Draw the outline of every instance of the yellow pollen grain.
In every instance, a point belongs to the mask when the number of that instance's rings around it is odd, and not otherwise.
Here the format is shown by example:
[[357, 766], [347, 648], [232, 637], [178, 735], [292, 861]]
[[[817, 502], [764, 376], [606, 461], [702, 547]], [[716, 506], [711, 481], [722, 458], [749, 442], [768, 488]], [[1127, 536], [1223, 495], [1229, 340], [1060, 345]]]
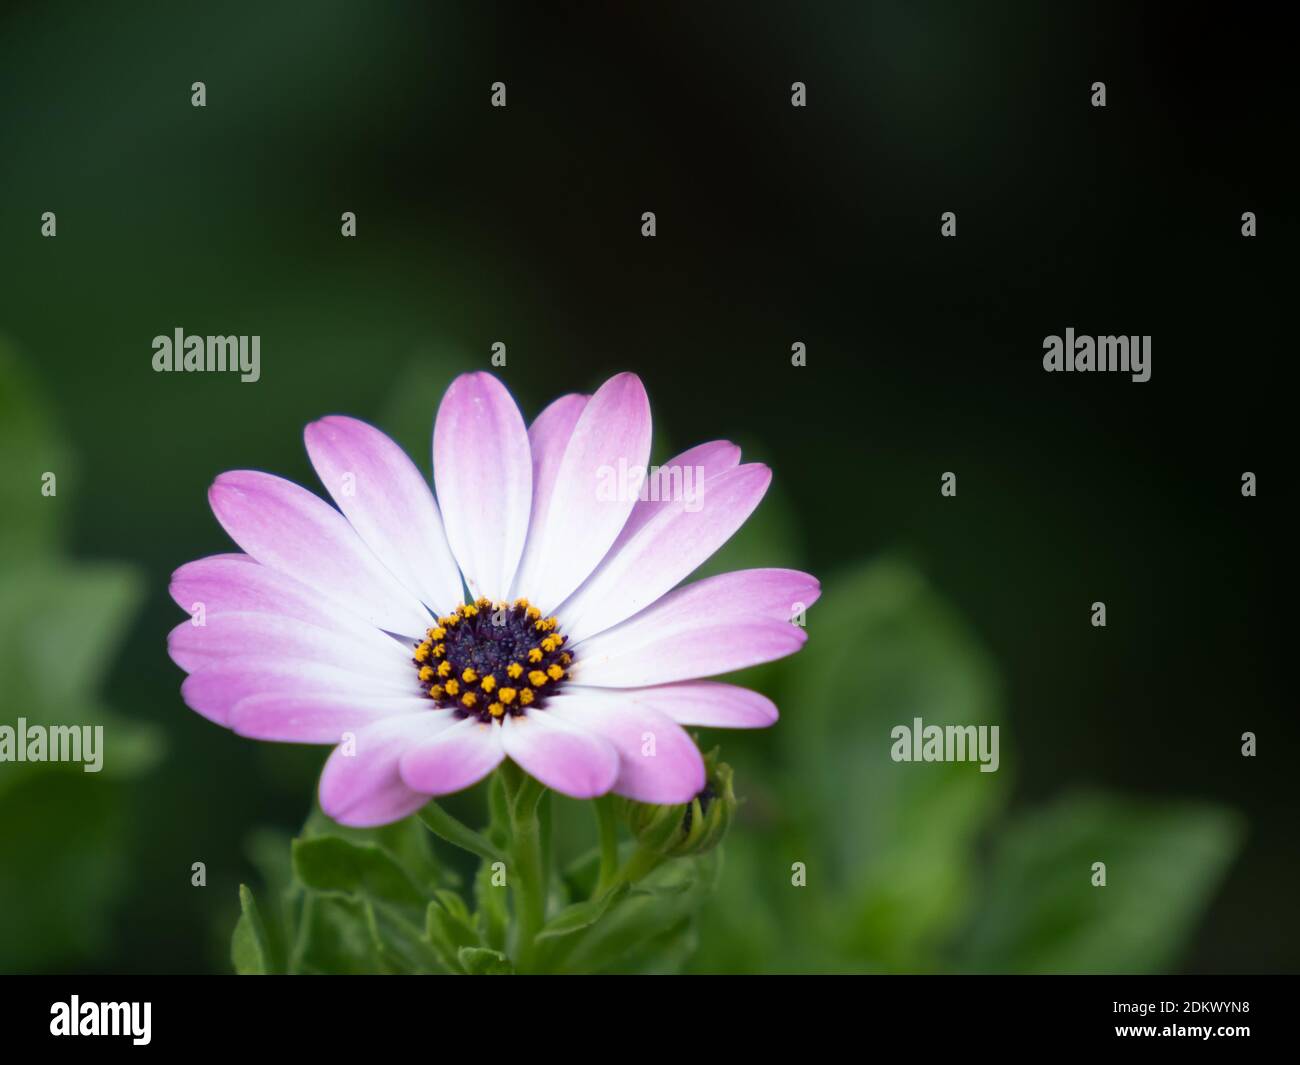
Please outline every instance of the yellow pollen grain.
[[467, 684], [471, 684], [478, 679], [478, 675], [474, 669], [468, 667], [461, 673], [461, 680]]
[[414, 649], [414, 657], [417, 662], [426, 662], [429, 656], [430, 648], [429, 643], [422, 643]]
[[432, 648], [432, 653], [435, 658], [441, 658], [445, 653], [445, 644], [439, 643]]
[[519, 698], [521, 705], [527, 706], [534, 701], [534, 694], [532, 690], [526, 688], [521, 691]]
[[443, 697], [444, 690], [442, 685], [434, 684], [428, 690], [428, 695], [434, 699], [439, 699]]
[[558, 681], [564, 677], [564, 671], [558, 664], [552, 664], [546, 671], [549, 677], [554, 681]]
[[507, 673], [510, 679], [516, 679], [522, 675], [523, 671], [523, 667], [518, 663], [511, 663], [507, 668]]
[[438, 676], [444, 678], [448, 676], [451, 672], [452, 667], [449, 661], [445, 661], [440, 662], [436, 670]]
[[500, 717], [505, 713], [505, 708], [502, 703], [498, 701], [490, 704], [488, 708], [490, 714], [494, 717]]
[[528, 618], [534, 620], [540, 618], [540, 611], [535, 607], [530, 606], [526, 608], [526, 613]]
[[565, 666], [569, 665], [572, 661], [572, 655], [566, 652], [560, 655], [559, 662]]
[[512, 687], [503, 687], [499, 693], [499, 698], [502, 703], [509, 705], [515, 700], [517, 693], [516, 689]]
[[544, 653], [538, 648], [531, 648], [528, 653], [528, 661], [535, 664], [541, 661]]
[[468, 692], [463, 697], [461, 701], [466, 708], [471, 708], [477, 703], [477, 695], [473, 692]]
[[459, 615], [454, 614], [440, 620], [442, 625], [448, 627], [454, 627], [459, 624], [461, 619]]
[[446, 694], [452, 697], [459, 695], [460, 685], [454, 678], [447, 681], [445, 688]]
[[442, 640], [446, 634], [446, 630], [441, 625], [430, 630], [429, 631], [429, 636], [434, 640]]
[[491, 693], [497, 685], [497, 681], [493, 675], [490, 674], [482, 678], [481, 687], [484, 692]]
[[514, 602], [514, 606], [525, 610], [530, 606], [528, 599], [521, 597]]
[[426, 665], [421, 667], [418, 673], [419, 680], [423, 683], [427, 683], [434, 679], [435, 671], [432, 667]]
[[491, 600], [487, 597], [479, 597], [474, 604], [481, 609], [491, 606]]
[[529, 682], [535, 688], [544, 686], [547, 682], [547, 675], [539, 670], [532, 670], [528, 675]]
[[550, 635], [541, 641], [541, 647], [545, 652], [550, 653], [557, 649], [560, 643], [560, 638], [554, 635]]

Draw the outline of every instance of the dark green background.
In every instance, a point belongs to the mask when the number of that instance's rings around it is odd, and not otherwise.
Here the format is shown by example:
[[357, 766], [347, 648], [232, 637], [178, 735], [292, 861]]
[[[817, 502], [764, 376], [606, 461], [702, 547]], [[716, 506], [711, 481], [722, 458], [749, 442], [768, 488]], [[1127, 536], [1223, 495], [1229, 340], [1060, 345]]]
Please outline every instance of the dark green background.
[[[75, 558], [137, 563], [145, 592], [139, 613], [121, 620], [103, 691], [118, 713], [155, 724], [165, 752], [154, 768], [125, 783], [119, 883], [80, 949], [0, 955], [0, 969], [221, 970], [252, 828], [300, 824], [323, 753], [258, 745], [219, 730], [183, 707], [163, 636], [181, 616], [165, 593], [174, 566], [230, 546], [206, 507], [205, 488], [225, 468], [262, 467], [315, 487], [300, 429], [324, 412], [350, 412], [394, 431], [426, 468], [432, 411], [455, 370], [485, 366], [494, 340], [509, 345], [505, 379], [530, 417], [550, 398], [630, 368], [646, 380], [664, 447], [729, 436], [774, 467], [772, 556], [746, 563], [803, 563], [832, 590], [873, 558], [901, 551], [967, 622], [998, 668], [1013, 813], [1077, 788], [1224, 805], [1239, 813], [1244, 845], [1207, 913], [1168, 964], [1197, 971], [1296, 969], [1295, 708], [1276, 615], [1293, 546], [1279, 534], [1288, 486], [1280, 448], [1292, 401], [1275, 374], [1293, 343], [1283, 310], [1294, 297], [1294, 105], [1278, 30], [1261, 14], [1227, 25], [1207, 7], [954, 4], [549, 5], [345, 3], [17, 5], [0, 22], [0, 332], [37, 381], [72, 455], [56, 501]], [[262, 336], [262, 381], [152, 373], [150, 340], [173, 330]], [[1043, 374], [1042, 337], [1065, 330], [1153, 335], [1153, 379]], [[771, 760], [772, 794], [789, 796], [810, 764], [781, 757], [804, 723], [791, 708], [774, 731], [735, 742]], [[0, 855], [10, 899], [40, 896], [73, 871], [27, 872], [14, 852]], [[33, 827], [66, 790], [0, 795], [0, 819]], [[852, 620], [820, 630], [813, 609], [810, 637], [873, 649]], [[761, 820], [765, 769], [737, 782]], [[850, 712], [859, 693], [849, 683], [825, 695]], [[720, 967], [765, 967], [764, 960], [712, 954]], [[1242, 731], [1259, 734], [1259, 758], [1239, 757]], [[938, 237], [944, 210], [958, 212], [958, 239]], [[507, 82], [509, 108], [491, 109], [489, 84]], [[1241, 471], [1258, 473], [1260, 497], [1240, 497]], [[809, 107], [789, 107], [791, 81], [807, 82]], [[958, 473], [959, 497], [940, 499], [939, 475]], [[1088, 625], [1093, 600], [1108, 603], [1108, 628]], [[194, 860], [208, 863], [209, 887], [188, 886]], [[1088, 106], [1092, 81], [1107, 82], [1108, 107]], [[1239, 236], [1243, 210], [1259, 215], [1259, 237]], [[357, 212], [359, 237], [339, 236], [343, 210]], [[45, 210], [58, 212], [57, 239], [38, 234]], [[640, 238], [644, 210], [658, 213], [658, 237]], [[808, 344], [808, 367], [790, 367], [792, 342]], [[194, 80], [207, 83], [207, 108], [189, 105]]]

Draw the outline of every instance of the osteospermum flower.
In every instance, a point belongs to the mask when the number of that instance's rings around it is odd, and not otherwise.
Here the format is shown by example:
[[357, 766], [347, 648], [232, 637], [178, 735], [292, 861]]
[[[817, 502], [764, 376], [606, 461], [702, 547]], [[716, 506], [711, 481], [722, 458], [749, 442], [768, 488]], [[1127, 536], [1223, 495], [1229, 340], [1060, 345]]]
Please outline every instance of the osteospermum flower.
[[248, 469], [220, 474], [208, 493], [213, 513], [243, 553], [212, 556], [181, 566], [172, 577], [171, 595], [192, 617], [169, 634], [170, 657], [189, 674], [181, 688], [186, 704], [211, 721], [254, 739], [335, 745], [319, 783], [322, 808], [340, 823], [366, 827], [403, 818], [436, 796], [472, 786], [508, 757], [546, 786], [580, 799], [610, 792], [650, 804], [687, 802], [705, 786], [704, 760], [683, 726], [763, 727], [777, 720], [776, 706], [758, 692], [701, 678], [775, 659], [799, 649], [807, 636], [790, 618], [820, 594], [816, 579], [788, 569], [757, 569], [723, 574], [672, 590], [736, 532], [758, 504], [772, 476], [762, 464], [741, 464], [739, 448], [725, 440], [702, 444], [667, 462], [664, 469], [700, 475], [691, 492], [610, 491], [612, 473], [646, 468], [652, 439], [647, 394], [635, 374], [616, 375], [591, 396], [566, 394], [547, 407], [528, 428], [504, 385], [489, 374], [457, 377], [439, 406], [433, 436], [434, 494], [413, 461], [383, 433], [352, 417], [326, 416], [304, 430], [309, 459], [338, 509], [293, 482]]

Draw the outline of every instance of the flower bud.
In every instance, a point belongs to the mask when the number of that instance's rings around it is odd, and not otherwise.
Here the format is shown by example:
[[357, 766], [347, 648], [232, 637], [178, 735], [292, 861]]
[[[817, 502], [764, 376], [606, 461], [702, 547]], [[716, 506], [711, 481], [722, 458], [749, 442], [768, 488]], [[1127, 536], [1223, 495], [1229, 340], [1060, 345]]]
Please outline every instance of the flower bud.
[[716, 846], [725, 835], [730, 825], [736, 804], [733, 788], [733, 771], [729, 765], [717, 760], [718, 752], [716, 748], [705, 756], [706, 781], [704, 789], [688, 803], [666, 805], [644, 804], [622, 799], [623, 814], [630, 829], [641, 845], [670, 857], [681, 857], [702, 854]]

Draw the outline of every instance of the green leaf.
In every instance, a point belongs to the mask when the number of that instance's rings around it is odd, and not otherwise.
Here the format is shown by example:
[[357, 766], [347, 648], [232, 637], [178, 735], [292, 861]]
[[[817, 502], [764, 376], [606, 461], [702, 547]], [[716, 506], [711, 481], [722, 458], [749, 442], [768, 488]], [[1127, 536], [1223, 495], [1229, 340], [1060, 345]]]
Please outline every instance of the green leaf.
[[[348, 829], [316, 814], [291, 848], [293, 872], [301, 898], [295, 954], [296, 971], [423, 973], [457, 968], [454, 952], [440, 948], [428, 935], [426, 911], [434, 885], [445, 880], [429, 850], [425, 832], [412, 818], [377, 829]], [[453, 893], [438, 891], [444, 899]]]
[[[786, 720], [799, 724], [783, 736], [794, 764], [785, 781], [783, 808], [797, 819], [797, 830], [786, 843], [785, 866], [774, 871], [773, 888], [789, 905], [785, 922], [796, 950], [809, 943], [835, 945], [842, 960], [824, 951], [803, 963], [821, 969], [868, 962], [881, 968], [910, 970], [934, 967], [939, 947], [963, 917], [975, 836], [1005, 801], [1008, 757], [1003, 743], [1001, 770], [984, 774], [975, 763], [912, 763], [891, 760], [891, 730], [921, 717], [926, 725], [999, 725], [999, 686], [993, 664], [966, 625], [910, 566], [888, 559], [828, 582], [826, 595], [807, 612], [809, 643], [792, 662], [784, 709]], [[808, 887], [790, 888], [790, 867], [795, 860], [806, 864]]]
[[[137, 570], [117, 563], [72, 564], [59, 557], [69, 498], [76, 499], [70, 453], [51, 423], [30, 376], [0, 341], [0, 678], [4, 678], [0, 724], [15, 728], [19, 716], [35, 725], [101, 728], [94, 758], [79, 763], [4, 763], [0, 768], [0, 856], [0, 937], [7, 969], [26, 971], [65, 966], [104, 951], [115, 923], [112, 908], [131, 880], [135, 822], [126, 815], [123, 778], [135, 776], [156, 762], [162, 748], [158, 729], [107, 710], [98, 694], [104, 673], [137, 611], [142, 588]], [[56, 495], [42, 495], [42, 473], [55, 473]], [[97, 761], [102, 771], [83, 772]]]
[[376, 950], [384, 961], [385, 971], [402, 974], [429, 973], [448, 968], [425, 937], [423, 928], [415, 924], [393, 907], [367, 900], [363, 903], [366, 923]]
[[376, 946], [365, 902], [359, 899], [304, 892], [297, 921], [298, 933], [290, 968], [292, 972], [311, 974], [369, 974], [391, 972], [390, 967]]
[[514, 972], [513, 966], [507, 956], [499, 951], [478, 947], [465, 947], [459, 951], [459, 960], [466, 973], [473, 975], [508, 975]]
[[[17, 707], [30, 724], [101, 727], [103, 779], [131, 777], [155, 764], [161, 752], [161, 737], [154, 726], [107, 711], [95, 696], [101, 680], [136, 612], [142, 591], [138, 575], [133, 568], [114, 564], [76, 565], [51, 561], [6, 573], [0, 583], [0, 675], [5, 678], [5, 706]], [[68, 766], [31, 765], [28, 770], [62, 771]], [[14, 772], [0, 776], [0, 791], [18, 777]]]
[[387, 851], [373, 843], [355, 843], [338, 837], [323, 836], [312, 839], [297, 839], [292, 846], [293, 869], [299, 881], [314, 891], [380, 900], [401, 906], [424, 908], [425, 896], [413, 882], [406, 871]]
[[[1009, 826], [997, 843], [983, 907], [960, 953], [962, 968], [984, 972], [1079, 973], [1134, 973], [1162, 971], [1176, 961], [1177, 949], [1193, 931], [1228, 866], [1240, 847], [1242, 822], [1233, 812], [1213, 805], [1161, 803], [1079, 794], [1022, 816]], [[1093, 864], [1104, 862], [1106, 886], [1093, 886]]]
[[716, 884], [721, 851], [716, 849], [696, 858], [670, 859], [641, 880], [617, 906], [610, 908], [599, 922], [589, 927], [582, 936], [557, 941], [548, 955], [557, 971], [589, 973], [605, 971], [662, 973], [676, 971], [682, 961], [682, 951], [657, 952], [664, 944], [662, 938], [683, 922], [693, 918]]
[[536, 937], [538, 942], [570, 935], [594, 924], [603, 917], [605, 913], [625, 897], [631, 885], [624, 884], [598, 898], [576, 903], [561, 910], [547, 922]]
[[275, 971], [265, 926], [254, 896], [246, 885], [241, 884], [239, 889], [241, 909], [241, 915], [232, 934], [231, 960], [238, 975], [266, 975]]
[[459, 952], [462, 948], [483, 946], [473, 918], [461, 898], [453, 892], [439, 891], [435, 900], [429, 903], [426, 915], [426, 937], [446, 967], [453, 970], [460, 969]]
[[476, 905], [483, 920], [483, 936], [488, 945], [498, 949], [504, 948], [510, 916], [508, 906], [508, 891], [506, 887], [494, 883], [494, 864], [483, 860], [475, 877], [474, 894]]
[[425, 885], [454, 885], [459, 879], [455, 873], [442, 867], [430, 844], [428, 834], [413, 816], [389, 824], [367, 828], [358, 828], [342, 825], [332, 820], [317, 806], [308, 818], [301, 834], [303, 838], [336, 837], [358, 844], [373, 844], [388, 853], [409, 875], [415, 883]]

